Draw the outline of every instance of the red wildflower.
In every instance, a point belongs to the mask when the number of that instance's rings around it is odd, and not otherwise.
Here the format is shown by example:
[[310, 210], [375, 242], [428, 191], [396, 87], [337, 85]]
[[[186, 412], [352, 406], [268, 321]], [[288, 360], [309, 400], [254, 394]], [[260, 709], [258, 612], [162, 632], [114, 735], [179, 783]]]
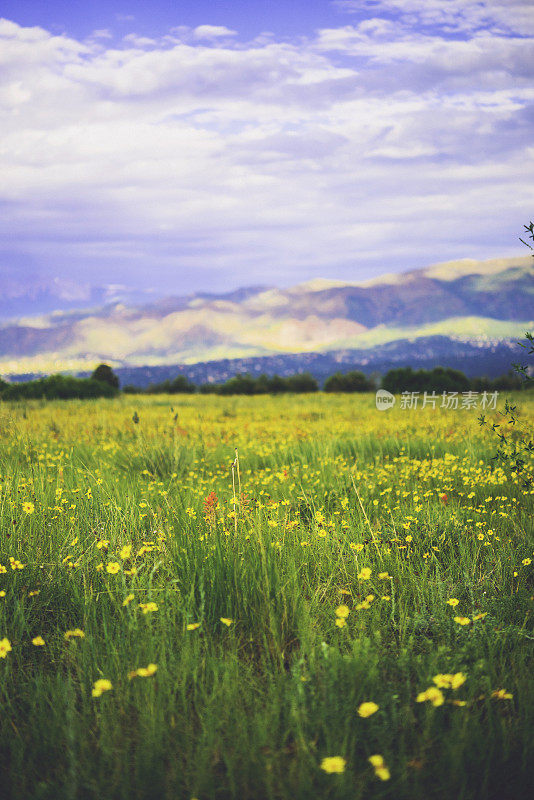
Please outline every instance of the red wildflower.
[[203, 503], [204, 507], [204, 512], [206, 521], [210, 524], [214, 524], [215, 520], [216, 510], [218, 506], [218, 499], [215, 492], [213, 491], [208, 494]]

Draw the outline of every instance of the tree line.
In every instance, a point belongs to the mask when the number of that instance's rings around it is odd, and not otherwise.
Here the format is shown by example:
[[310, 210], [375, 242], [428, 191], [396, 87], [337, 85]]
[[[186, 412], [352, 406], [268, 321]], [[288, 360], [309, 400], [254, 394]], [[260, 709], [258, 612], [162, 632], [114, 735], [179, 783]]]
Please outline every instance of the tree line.
[[[520, 390], [526, 387], [518, 374], [510, 373], [495, 379], [483, 378], [469, 378], [460, 371], [449, 368], [437, 367], [430, 370], [413, 370], [410, 366], [389, 370], [380, 381], [372, 379], [360, 371], [338, 372], [326, 378], [321, 391], [351, 393], [373, 392], [380, 386], [394, 394], [409, 391], [427, 392], [502, 391]], [[126, 394], [185, 394], [252, 395], [292, 393], [310, 393], [320, 391], [320, 384], [308, 371], [284, 377], [277, 375], [270, 376], [263, 374], [257, 377], [246, 374], [239, 374], [222, 383], [206, 383], [197, 385], [181, 374], [173, 379], [150, 385], [144, 389], [130, 385], [124, 386], [122, 392]], [[9, 383], [0, 379], [0, 400], [58, 399], [90, 399], [116, 396], [120, 390], [118, 377], [108, 365], [100, 364], [88, 379], [59, 374], [25, 382]]]

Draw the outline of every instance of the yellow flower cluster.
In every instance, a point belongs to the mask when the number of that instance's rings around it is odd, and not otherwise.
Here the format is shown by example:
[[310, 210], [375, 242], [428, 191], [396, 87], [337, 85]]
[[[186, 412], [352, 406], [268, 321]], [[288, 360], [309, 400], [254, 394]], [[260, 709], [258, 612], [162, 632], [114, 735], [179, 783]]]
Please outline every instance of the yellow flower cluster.
[[390, 780], [390, 772], [388, 768], [385, 763], [383, 756], [379, 754], [369, 756], [369, 761], [373, 767], [376, 775], [380, 780], [385, 781]]
[[[416, 698], [416, 702], [420, 703], [429, 701], [434, 707], [438, 707], [444, 704], [445, 697], [441, 689], [451, 689], [455, 691], [461, 687], [466, 681], [466, 676], [461, 672], [452, 674], [448, 673], [438, 673], [432, 679], [434, 684], [424, 691], [419, 693]], [[454, 701], [454, 705], [464, 705], [463, 701]]]
[[151, 663], [145, 668], [140, 668], [133, 670], [128, 673], [128, 677], [130, 680], [136, 677], [149, 677], [153, 676], [156, 672], [158, 667], [155, 663]]
[[139, 608], [141, 609], [143, 614], [149, 614], [149, 613], [158, 611], [158, 607], [157, 603], [156, 603], [152, 601], [145, 603], [141, 603], [139, 604]]
[[86, 637], [84, 631], [78, 628], [76, 628], [72, 630], [67, 630], [64, 635], [65, 640], [68, 640], [72, 638], [82, 638]]
[[101, 696], [104, 692], [112, 690], [112, 684], [110, 680], [106, 679], [98, 679], [94, 684], [92, 691], [92, 696], [96, 698]]

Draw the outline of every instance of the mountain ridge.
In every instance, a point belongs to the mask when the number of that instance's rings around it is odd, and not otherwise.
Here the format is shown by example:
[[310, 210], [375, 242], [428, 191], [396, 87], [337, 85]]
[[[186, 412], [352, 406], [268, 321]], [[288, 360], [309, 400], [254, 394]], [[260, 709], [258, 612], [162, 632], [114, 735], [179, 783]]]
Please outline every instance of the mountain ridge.
[[370, 348], [392, 341], [442, 336], [473, 342], [487, 342], [513, 339], [531, 328], [534, 315], [534, 261], [528, 256], [478, 262], [464, 259], [361, 282], [313, 281], [286, 288], [252, 286], [223, 293], [198, 292], [190, 295], [155, 298], [141, 304], [109, 303], [93, 309], [69, 310], [6, 321], [0, 326], [0, 373], [84, 370], [103, 360], [116, 367], [128, 367], [203, 362], [239, 358]]

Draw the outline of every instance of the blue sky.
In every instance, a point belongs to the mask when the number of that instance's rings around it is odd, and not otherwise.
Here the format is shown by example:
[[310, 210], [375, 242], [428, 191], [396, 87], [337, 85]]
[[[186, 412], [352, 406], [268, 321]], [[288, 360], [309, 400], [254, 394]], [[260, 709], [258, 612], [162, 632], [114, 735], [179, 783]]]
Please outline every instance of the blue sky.
[[180, 25], [187, 25], [193, 28], [206, 23], [236, 29], [242, 38], [251, 38], [265, 31], [272, 31], [277, 37], [298, 36], [339, 22], [342, 11], [327, 0], [288, 0], [284, 3], [273, 0], [173, 0], [150, 2], [143, 0], [139, 2], [108, 2], [101, 0], [74, 3], [70, 0], [50, 0], [46, 2], [33, 2], [29, 0], [8, 0], [2, 3], [2, 15], [23, 25], [40, 25], [53, 31], [82, 38], [90, 35], [94, 30], [107, 29], [117, 36], [133, 31], [148, 36], [155, 36], [167, 33], [170, 28]]
[[23, 279], [34, 274], [90, 284], [115, 283], [167, 292], [230, 288], [256, 283], [286, 285], [320, 276], [356, 280], [445, 260], [523, 254], [517, 237], [534, 213], [534, 7], [531, 0], [317, 0], [226, 2], [36, 2], [3, 0], [0, 27], [0, 168], [3, 178], [0, 187], [0, 272]]

